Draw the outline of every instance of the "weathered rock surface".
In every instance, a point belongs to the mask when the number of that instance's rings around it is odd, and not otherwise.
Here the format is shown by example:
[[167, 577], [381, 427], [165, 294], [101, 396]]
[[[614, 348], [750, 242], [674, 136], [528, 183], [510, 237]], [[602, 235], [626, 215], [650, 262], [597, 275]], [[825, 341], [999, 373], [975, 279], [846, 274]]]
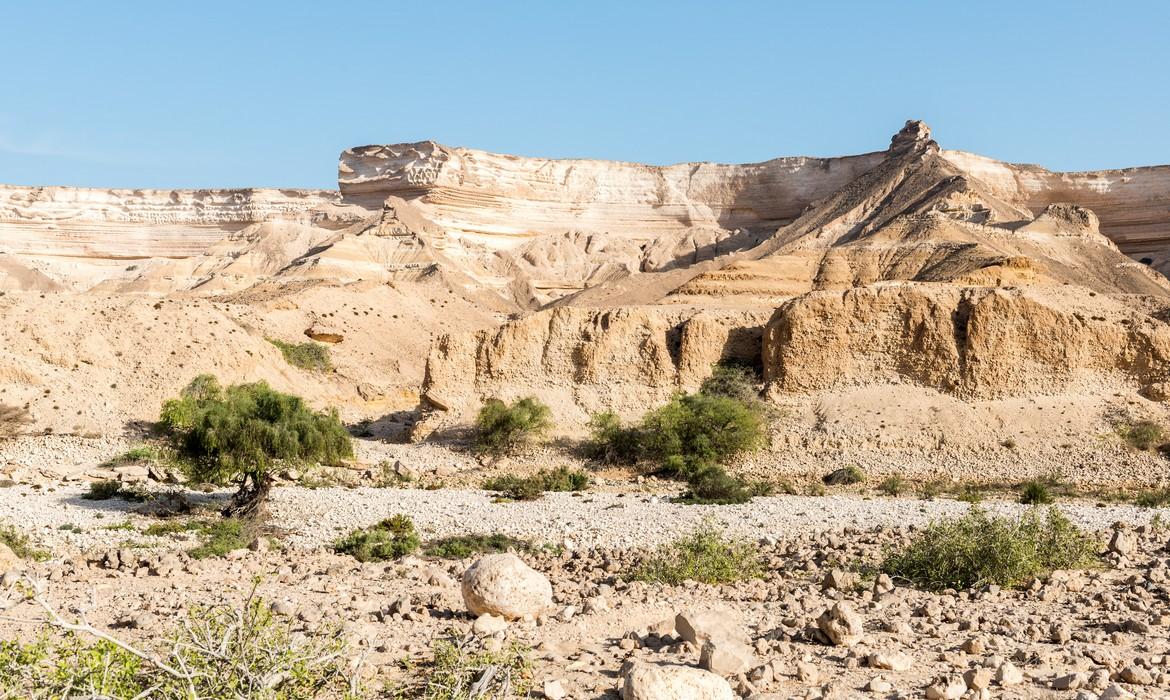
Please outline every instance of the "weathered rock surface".
[[487, 614], [508, 619], [516, 619], [538, 615], [552, 605], [552, 586], [544, 575], [534, 570], [512, 553], [488, 555], [480, 559], [467, 569], [462, 579], [462, 592], [464, 601], [469, 611], [476, 616]]
[[736, 696], [727, 681], [714, 673], [693, 667], [677, 665], [634, 662], [626, 673], [622, 687], [622, 700], [732, 700]]

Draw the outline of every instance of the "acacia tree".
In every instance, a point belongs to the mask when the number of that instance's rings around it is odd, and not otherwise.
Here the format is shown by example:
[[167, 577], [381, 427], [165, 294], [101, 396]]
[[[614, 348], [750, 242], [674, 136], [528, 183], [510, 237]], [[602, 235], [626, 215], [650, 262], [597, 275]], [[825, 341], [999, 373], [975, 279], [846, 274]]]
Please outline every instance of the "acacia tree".
[[270, 490], [275, 465], [310, 466], [316, 464], [336, 465], [353, 454], [350, 435], [334, 411], [316, 412], [310, 409], [300, 397], [275, 391], [264, 382], [243, 384], [224, 387], [212, 375], [199, 375], [185, 388], [179, 398], [166, 401], [159, 420], [192, 480], [221, 484], [236, 483], [237, 491], [224, 515], [250, 515], [261, 505]]

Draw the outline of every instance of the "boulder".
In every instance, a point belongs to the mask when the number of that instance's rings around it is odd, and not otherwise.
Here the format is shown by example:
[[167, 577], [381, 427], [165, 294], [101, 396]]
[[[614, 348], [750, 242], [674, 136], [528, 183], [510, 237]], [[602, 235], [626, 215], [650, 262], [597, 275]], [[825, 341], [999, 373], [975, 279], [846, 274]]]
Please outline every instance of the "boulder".
[[825, 611], [817, 620], [817, 626], [832, 644], [840, 646], [851, 646], [861, 640], [864, 634], [863, 620], [853, 609], [849, 603], [843, 601], [837, 603], [830, 609]]
[[707, 639], [702, 645], [699, 666], [721, 676], [728, 676], [743, 673], [755, 664], [756, 658], [753, 649], [747, 645], [737, 640], [724, 638]]
[[468, 610], [477, 617], [486, 613], [509, 619], [516, 619], [537, 615], [552, 604], [552, 586], [545, 576], [529, 567], [518, 557], [511, 553], [487, 555], [474, 563], [464, 574], [462, 582], [462, 594]]
[[686, 641], [701, 647], [706, 640], [713, 639], [722, 639], [743, 640], [745, 636], [728, 618], [726, 614], [711, 610], [687, 610], [677, 614], [674, 623], [674, 629], [681, 638]]
[[626, 672], [621, 693], [623, 700], [735, 700], [736, 696], [726, 680], [712, 672], [688, 666], [634, 662]]

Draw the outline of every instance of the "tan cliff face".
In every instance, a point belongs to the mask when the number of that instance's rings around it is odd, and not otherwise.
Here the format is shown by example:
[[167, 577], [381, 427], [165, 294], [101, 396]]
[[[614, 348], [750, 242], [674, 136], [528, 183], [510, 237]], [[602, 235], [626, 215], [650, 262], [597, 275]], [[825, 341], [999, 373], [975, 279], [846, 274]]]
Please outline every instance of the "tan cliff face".
[[[921, 122], [908, 122], [883, 151], [839, 158], [782, 158], [746, 165], [689, 163], [667, 166], [509, 156], [427, 142], [351, 148], [340, 157], [338, 190], [117, 190], [0, 186], [0, 283], [13, 317], [34, 313], [52, 299], [62, 322], [76, 324], [92, 313], [148, 319], [157, 329], [144, 342], [125, 345], [116, 322], [91, 337], [55, 336], [52, 322], [36, 331], [43, 348], [117, 345], [111, 367], [79, 363], [70, 380], [74, 392], [101, 394], [103, 386], [134, 387], [108, 410], [74, 422], [41, 393], [70, 353], [10, 352], [0, 363], [0, 388], [30, 400], [44, 426], [112, 426], [156, 413], [158, 397], [178, 390], [189, 369], [221, 366], [234, 377], [266, 377], [343, 408], [347, 416], [375, 418], [421, 405], [447, 420], [464, 416], [488, 396], [537, 394], [574, 422], [603, 407], [631, 416], [701, 382], [713, 363], [730, 359], [760, 365], [775, 396], [812, 395], [845, 387], [892, 385], [949, 394], [967, 400], [1067, 390], [1088, 376], [1151, 398], [1164, 394], [1164, 322], [1170, 283], [1156, 270], [1167, 258], [1169, 167], [1062, 174], [941, 149]], [[323, 377], [288, 369], [264, 338], [329, 338], [338, 371]], [[209, 343], [198, 363], [184, 362], [144, 384], [132, 372], [189, 352], [188, 341], [158, 329], [192, 324], [221, 339], [225, 323], [241, 341]], [[27, 326], [8, 327], [14, 349]], [[206, 314], [198, 300], [220, 305]], [[964, 326], [955, 319], [976, 308]]]

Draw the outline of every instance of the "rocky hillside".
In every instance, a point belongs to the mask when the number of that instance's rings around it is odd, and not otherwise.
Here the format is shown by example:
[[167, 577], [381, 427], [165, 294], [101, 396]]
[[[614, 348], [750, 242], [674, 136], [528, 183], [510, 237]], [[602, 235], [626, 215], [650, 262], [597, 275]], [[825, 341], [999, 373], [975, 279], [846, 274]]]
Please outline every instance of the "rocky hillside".
[[[341, 409], [348, 420], [403, 419], [421, 406], [435, 425], [460, 421], [487, 396], [538, 395], [568, 424], [603, 408], [634, 416], [677, 391], [696, 387], [715, 362], [731, 360], [759, 366], [775, 401], [817, 400], [826, 393], [894, 387], [911, 402], [946, 394], [969, 404], [1042, 394], [1078, 401], [1105, 390], [1132, 397], [1141, 410], [1162, 411], [1170, 349], [1170, 284], [1160, 272], [1170, 251], [1170, 167], [1062, 174], [941, 149], [921, 122], [909, 122], [884, 151], [838, 158], [783, 158], [747, 165], [691, 163], [668, 166], [516, 157], [426, 143], [351, 148], [341, 155], [338, 191], [260, 190], [204, 191], [101, 190], [0, 186], [0, 287], [7, 323], [0, 330], [0, 391], [7, 402], [30, 406], [37, 429], [68, 433], [110, 433], [156, 414], [159, 403], [198, 372], [212, 371], [231, 381], [261, 377]], [[330, 344], [334, 370], [316, 373], [290, 367], [267, 338], [299, 343], [310, 338]]]

